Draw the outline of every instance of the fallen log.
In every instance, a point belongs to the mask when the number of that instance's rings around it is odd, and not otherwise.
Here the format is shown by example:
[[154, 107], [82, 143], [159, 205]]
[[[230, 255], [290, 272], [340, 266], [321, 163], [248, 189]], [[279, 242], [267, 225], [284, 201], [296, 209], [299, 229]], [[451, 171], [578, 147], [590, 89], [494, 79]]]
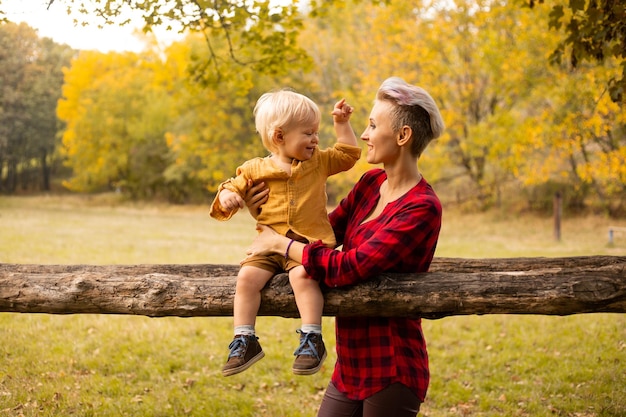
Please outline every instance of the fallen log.
[[[324, 316], [371, 316], [440, 318], [453, 315], [522, 314], [563, 315], [604, 312], [626, 313], [626, 257], [604, 256], [589, 257], [478, 259], [450, 258], [435, 258], [428, 273], [416, 274], [384, 274], [355, 286], [340, 288], [324, 288], [325, 298]], [[36, 265], [0, 264], [0, 312], [67, 314], [128, 314], [154, 317], [231, 316], [238, 265]], [[274, 277], [262, 291], [262, 305], [258, 315], [267, 316], [299, 317], [287, 275], [279, 274]]]

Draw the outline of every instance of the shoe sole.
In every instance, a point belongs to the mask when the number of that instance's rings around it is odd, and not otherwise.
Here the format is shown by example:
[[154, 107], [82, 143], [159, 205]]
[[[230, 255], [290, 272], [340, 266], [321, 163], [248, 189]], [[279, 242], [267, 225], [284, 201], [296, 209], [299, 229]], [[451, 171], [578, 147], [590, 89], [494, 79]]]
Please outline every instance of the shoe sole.
[[292, 368], [293, 373], [296, 375], [312, 375], [318, 372], [321, 368], [327, 356], [327, 352], [324, 352], [319, 364], [314, 368], [306, 369]]
[[243, 364], [238, 367], [225, 370], [222, 370], [223, 377], [224, 376], [231, 376], [242, 372], [246, 370], [265, 356], [264, 351], [262, 351], [253, 357], [247, 362]]

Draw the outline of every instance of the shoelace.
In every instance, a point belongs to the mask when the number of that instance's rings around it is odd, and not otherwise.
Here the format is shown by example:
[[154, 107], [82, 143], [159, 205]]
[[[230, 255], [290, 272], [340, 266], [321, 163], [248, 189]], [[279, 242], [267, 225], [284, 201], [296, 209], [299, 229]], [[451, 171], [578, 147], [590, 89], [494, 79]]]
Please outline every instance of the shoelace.
[[239, 357], [245, 355], [245, 350], [247, 346], [247, 341], [246, 337], [242, 335], [243, 336], [236, 336], [233, 340], [229, 345], [230, 353], [228, 358], [235, 357]]
[[301, 334], [300, 344], [298, 348], [295, 350], [294, 354], [295, 356], [300, 355], [307, 355], [316, 357], [319, 361], [320, 358], [314, 343], [311, 339], [316, 333], [303, 333], [300, 329], [296, 332]]

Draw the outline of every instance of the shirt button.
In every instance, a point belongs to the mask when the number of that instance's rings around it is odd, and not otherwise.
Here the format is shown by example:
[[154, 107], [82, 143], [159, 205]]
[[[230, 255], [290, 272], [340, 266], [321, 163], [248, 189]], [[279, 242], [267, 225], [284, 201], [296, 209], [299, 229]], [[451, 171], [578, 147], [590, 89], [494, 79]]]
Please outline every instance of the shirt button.
[[293, 206], [295, 205], [295, 201], [293, 200], [294, 199], [290, 200], [290, 205]]

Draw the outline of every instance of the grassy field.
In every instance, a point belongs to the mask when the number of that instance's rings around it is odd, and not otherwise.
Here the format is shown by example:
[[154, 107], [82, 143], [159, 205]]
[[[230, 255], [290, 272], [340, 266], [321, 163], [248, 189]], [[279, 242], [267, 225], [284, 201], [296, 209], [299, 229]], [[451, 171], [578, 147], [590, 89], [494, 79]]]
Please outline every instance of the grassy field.
[[[267, 357], [245, 373], [227, 378], [220, 375], [232, 334], [231, 318], [158, 318], [94, 315], [56, 315], [0, 313], [0, 416], [314, 416], [330, 376], [335, 356], [331, 355], [320, 373], [307, 377], [294, 376], [289, 370], [297, 340], [297, 320], [261, 317], [256, 326]], [[424, 321], [424, 329], [429, 346], [432, 382], [421, 416], [626, 416], [626, 314], [589, 314], [564, 317], [498, 315], [457, 317]], [[208, 207], [118, 204], [112, 196], [68, 197], [0, 197], [0, 263], [44, 264], [237, 263], [254, 233], [253, 223], [246, 214], [239, 214], [229, 222], [219, 223], [208, 217]], [[561, 242], [554, 241], [551, 218], [511, 216], [506, 213], [465, 214], [447, 210], [436, 256], [478, 258], [533, 256], [626, 255], [626, 236], [616, 235], [614, 246], [607, 246], [607, 225], [621, 225], [600, 217], [564, 218]], [[324, 337], [331, 352], [334, 344], [332, 318], [324, 318]]]

